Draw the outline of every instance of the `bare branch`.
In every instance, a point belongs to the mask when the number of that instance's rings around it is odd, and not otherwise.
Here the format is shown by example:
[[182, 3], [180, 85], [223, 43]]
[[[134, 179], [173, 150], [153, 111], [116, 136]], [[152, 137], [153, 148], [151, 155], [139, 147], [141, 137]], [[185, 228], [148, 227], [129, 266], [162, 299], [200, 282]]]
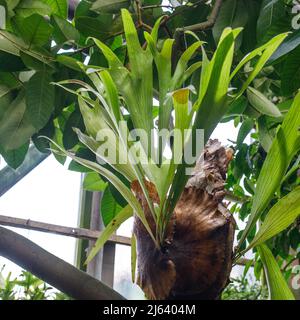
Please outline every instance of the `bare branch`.
[[48, 252], [26, 238], [12, 231], [2, 227], [0, 227], [0, 255], [12, 261], [35, 275], [44, 281], [75, 299], [84, 300], [124, 300], [125, 298], [115, 291], [96, 279], [85, 273], [79, 270], [70, 264]]
[[[23, 219], [1, 215], [0, 216], [0, 225], [20, 228], [49, 233], [72, 237], [82, 239], [92, 240], [96, 240], [100, 237], [101, 232], [93, 230], [90, 230], [82, 228], [75, 228], [45, 223], [32, 220], [28, 219]], [[130, 238], [122, 236], [112, 235], [108, 241], [115, 244], [128, 245], [132, 244]]]
[[186, 26], [182, 28], [179, 28], [175, 31], [178, 32], [191, 31], [195, 32], [198, 31], [202, 31], [210, 28], [214, 26], [215, 23], [219, 13], [220, 9], [222, 5], [222, 0], [216, 0], [216, 1], [213, 8], [211, 13], [208, 18], [207, 21], [200, 23], [188, 26]]

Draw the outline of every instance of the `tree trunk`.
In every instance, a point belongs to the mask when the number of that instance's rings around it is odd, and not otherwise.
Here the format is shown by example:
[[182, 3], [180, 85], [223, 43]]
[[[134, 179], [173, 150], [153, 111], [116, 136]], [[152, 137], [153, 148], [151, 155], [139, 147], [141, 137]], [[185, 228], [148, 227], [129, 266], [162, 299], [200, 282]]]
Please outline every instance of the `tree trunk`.
[[[222, 201], [225, 195], [224, 186], [228, 164], [232, 155], [231, 150], [226, 151], [217, 140], [210, 140], [204, 150], [176, 206], [171, 220], [169, 224], [164, 243], [161, 249], [157, 249], [139, 218], [135, 216], [134, 231], [137, 239], [138, 261], [138, 275], [137, 282], [149, 299], [218, 299], [222, 291], [228, 282], [232, 266], [232, 252], [235, 226], [235, 222], [231, 214]], [[132, 189], [142, 206], [151, 228], [156, 230], [145, 198], [138, 183], [132, 183]], [[150, 196], [154, 202], [158, 203], [159, 199], [154, 187], [151, 183], [146, 182]]]

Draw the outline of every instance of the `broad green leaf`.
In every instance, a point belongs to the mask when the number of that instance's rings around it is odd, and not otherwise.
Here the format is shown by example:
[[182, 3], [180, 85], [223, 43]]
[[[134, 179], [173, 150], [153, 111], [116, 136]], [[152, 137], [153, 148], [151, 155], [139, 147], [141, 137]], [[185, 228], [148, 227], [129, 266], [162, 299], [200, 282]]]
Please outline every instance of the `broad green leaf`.
[[83, 120], [81, 113], [77, 110], [75, 110], [69, 117], [66, 122], [63, 131], [63, 144], [66, 149], [71, 149], [79, 142], [78, 137], [75, 131], [74, 132], [74, 128], [77, 128], [84, 132], [85, 128]]
[[293, 94], [296, 90], [300, 88], [300, 47], [297, 47], [294, 51], [290, 52], [285, 61], [281, 72], [281, 90], [283, 95], [288, 96]]
[[92, 191], [104, 191], [107, 185], [107, 183], [102, 180], [99, 175], [95, 172], [90, 172], [85, 175], [83, 182], [83, 187], [85, 190]]
[[49, 66], [50, 65], [46, 65], [41, 61], [22, 51], [20, 52], [20, 56], [24, 64], [27, 68], [32, 69], [37, 71], [41, 71], [45, 69], [45, 68]]
[[264, 244], [258, 246], [258, 251], [260, 256], [263, 263], [269, 291], [269, 295], [271, 300], [296, 300], [293, 294], [289, 288], [285, 280], [275, 259], [272, 253], [268, 247]]
[[292, 51], [297, 47], [299, 46], [300, 42], [300, 30], [295, 30], [294, 32], [289, 34], [287, 38], [285, 40], [279, 47], [271, 57], [269, 60], [269, 62], [273, 62], [279, 59], [285, 55]]
[[[0, 50], [16, 56], [19, 56], [19, 50], [17, 46], [13, 44], [15, 37], [10, 34], [9, 33], [4, 31], [0, 31]], [[25, 45], [25, 43], [23, 42], [18, 43], [21, 45]], [[13, 41], [10, 41], [11, 40]]]
[[259, 140], [262, 146], [266, 152], [270, 152], [269, 151], [271, 147], [274, 136], [272, 135], [268, 129], [267, 124], [265, 117], [262, 117], [262, 116], [258, 118], [258, 126]]
[[109, 238], [119, 227], [119, 226], [133, 215], [133, 211], [131, 207], [128, 205], [120, 211], [118, 215], [110, 222], [101, 234], [99, 238], [97, 240], [95, 244], [89, 254], [87, 259], [85, 263], [87, 264], [96, 256], [99, 251], [103, 246], [109, 239]]
[[20, 147], [25, 144], [36, 131], [36, 129], [32, 126], [31, 122], [27, 113], [24, 92], [20, 92], [13, 102], [9, 105], [4, 114], [0, 122], [0, 143], [7, 151], [16, 149]]
[[49, 42], [52, 34], [53, 28], [43, 17], [37, 14], [34, 14], [29, 17], [25, 18], [26, 19], [15, 17], [14, 24], [24, 40], [27, 42], [30, 48], [33, 45], [42, 46]]
[[260, 57], [254, 66], [252, 72], [251, 72], [239, 93], [238, 96], [241, 96], [243, 92], [247, 89], [248, 86], [254, 79], [259, 73], [264, 66], [272, 55], [287, 36], [287, 32], [276, 36], [268, 42], [260, 47], [254, 50], [245, 56], [239, 63], [232, 73], [229, 79], [232, 79], [243, 66], [250, 61], [255, 57], [259, 55]]
[[254, 88], [252, 87], [248, 87], [247, 92], [247, 96], [250, 103], [256, 110], [263, 114], [265, 114], [274, 117], [280, 117], [281, 115], [280, 111], [278, 109], [275, 104], [274, 104], [268, 99], [260, 92]]
[[252, 129], [253, 129], [254, 123], [252, 119], [251, 118], [247, 118], [242, 124], [239, 130], [236, 143], [237, 143], [237, 148], [239, 149], [247, 136]]
[[243, 0], [227, 0], [222, 5], [216, 21], [212, 30], [214, 38], [217, 44], [219, 40], [223, 31], [226, 27], [230, 27], [234, 28], [239, 27], [244, 27], [248, 19], [248, 15], [245, 4]]
[[54, 27], [55, 27], [54, 32], [54, 38], [57, 44], [62, 44], [66, 42], [72, 42], [72, 41], [76, 43], [80, 40], [80, 35], [78, 31], [70, 22], [65, 19], [55, 15], [53, 15], [52, 19]]
[[51, 14], [54, 14], [61, 17], [62, 18], [66, 19], [68, 14], [68, 0], [45, 0], [45, 1], [51, 8]]
[[27, 69], [26, 68], [22, 60], [17, 56], [3, 52], [0, 51], [0, 70], [4, 72], [12, 72], [21, 71], [25, 69]]
[[5, 161], [11, 168], [16, 169], [22, 164], [26, 156], [29, 146], [29, 141], [17, 149], [7, 151], [5, 150], [0, 146], [0, 153], [4, 159]]
[[106, 188], [104, 192], [103, 196], [101, 200], [101, 214], [104, 225], [107, 226], [119, 213], [123, 208], [119, 205], [113, 196], [110, 190], [110, 188]]
[[250, 244], [246, 250], [248, 250], [255, 246], [259, 245], [276, 235], [284, 230], [294, 222], [300, 214], [300, 187], [298, 187], [292, 191], [285, 196], [276, 203], [269, 211], [259, 230]]
[[102, 12], [115, 13], [119, 13], [120, 9], [129, 7], [130, 3], [130, 1], [128, 0], [97, 0], [92, 4], [91, 9], [92, 10]]
[[238, 249], [242, 245], [248, 234], [260, 216], [267, 207], [274, 194], [281, 182], [293, 157], [300, 148], [300, 137], [299, 133], [300, 119], [300, 114], [299, 110], [300, 106], [300, 93], [294, 98], [294, 101], [281, 126], [278, 130], [268, 154], [265, 160], [258, 179], [250, 216], [245, 229], [244, 230], [238, 245]]
[[54, 110], [54, 86], [51, 84], [52, 78], [48, 71], [39, 71], [32, 76], [28, 82], [26, 89], [26, 102], [28, 115], [33, 126], [38, 130], [42, 128], [48, 121], [51, 115]]
[[74, 58], [70, 57], [66, 55], [60, 54], [62, 55], [58, 55], [56, 59], [57, 59], [58, 62], [67, 67], [76, 71], [82, 72], [81, 63], [82, 62], [80, 62]]
[[[264, 41], [264, 39], [269, 40], [272, 36], [272, 28], [276, 27], [276, 25], [280, 24], [286, 15], [285, 10], [285, 5], [283, 1], [279, 0], [263, 0], [259, 17], [257, 21], [257, 37], [259, 41]], [[284, 32], [285, 30], [280, 29]]]
[[137, 242], [135, 234], [132, 234], [131, 241], [131, 270], [132, 282], [135, 283], [136, 263], [137, 261], [137, 246], [136, 242]]
[[103, 13], [105, 14], [100, 14], [97, 18], [85, 16], [80, 16], [75, 19], [75, 27], [83, 36], [88, 37], [93, 37], [101, 40], [105, 40], [118, 34], [122, 31], [122, 25], [119, 17], [117, 14], [115, 20], [113, 14], [107, 14]]
[[50, 15], [51, 13], [51, 8], [48, 4], [43, 1], [37, 0], [21, 0], [17, 7], [15, 9], [16, 13], [21, 16], [25, 18], [30, 16], [36, 13], [43, 16], [44, 15]]

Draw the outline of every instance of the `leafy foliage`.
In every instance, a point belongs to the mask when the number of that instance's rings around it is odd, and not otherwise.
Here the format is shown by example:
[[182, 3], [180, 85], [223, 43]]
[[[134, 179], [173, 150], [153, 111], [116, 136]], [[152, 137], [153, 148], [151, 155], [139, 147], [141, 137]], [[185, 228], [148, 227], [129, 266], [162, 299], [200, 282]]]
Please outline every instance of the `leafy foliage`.
[[4, 270], [4, 266], [3, 266], [0, 273], [0, 300], [69, 300], [69, 298], [64, 294], [55, 290], [47, 284], [30, 273], [26, 271], [22, 271], [21, 275], [12, 280], [11, 273], [9, 273], [5, 278], [2, 274]]
[[[0, 0], [6, 10], [6, 26], [0, 33], [0, 153], [11, 167], [16, 168], [23, 162], [30, 142], [45, 153], [50, 146], [61, 163], [65, 162], [64, 148], [72, 159], [69, 169], [88, 173], [85, 182], [86, 189], [110, 191], [111, 206], [104, 211], [109, 213], [105, 220], [108, 226], [120, 215], [128, 202], [145, 222], [141, 208], [129, 189], [130, 182], [137, 179], [142, 186], [153, 215], [158, 221], [158, 234], [151, 236], [158, 241], [186, 182], [185, 169], [189, 166], [185, 163], [177, 167], [159, 154], [159, 165], [139, 166], [110, 165], [109, 160], [102, 155], [105, 165], [96, 164], [95, 132], [100, 128], [114, 127], [116, 121], [123, 119], [128, 120], [128, 129], [143, 128], [149, 133], [158, 118], [158, 128], [169, 128], [172, 109], [175, 113], [174, 126], [181, 130], [189, 127], [206, 129], [205, 141], [219, 122], [234, 121], [235, 126], [239, 126], [239, 133], [232, 145], [235, 155], [228, 172], [227, 189], [239, 201], [230, 209], [247, 223], [247, 229], [238, 231], [239, 247], [236, 256], [240, 255], [253, 240], [264, 239], [288, 280], [290, 269], [283, 266], [297, 258], [300, 240], [298, 216], [298, 205], [287, 215], [291, 219], [285, 220], [277, 209], [295, 194], [295, 203], [299, 201], [296, 188], [299, 184], [299, 96], [295, 96], [300, 87], [299, 64], [300, 32], [292, 27], [293, 18], [292, 1], [280, 0], [267, 1], [261, 0], [224, 0], [212, 28], [188, 28], [194, 24], [201, 24], [212, 11], [214, 2], [194, 1], [171, 1], [164, 8], [159, 1], [140, 1], [141, 7], [129, 0], [81, 1], [72, 15], [68, 8], [67, 0], [30, 0], [12, 1]], [[154, 183], [161, 199], [159, 211], [152, 205], [143, 182], [145, 176]], [[255, 272], [259, 278], [267, 259], [260, 259], [255, 246]], [[129, 157], [131, 162], [134, 156], [128, 152], [129, 144], [110, 146]], [[158, 100], [159, 107], [153, 107], [153, 97]], [[121, 222], [131, 215], [126, 210]], [[106, 239], [98, 241], [98, 250]], [[252, 143], [245, 143], [250, 134]], [[41, 135], [53, 140], [51, 144]], [[114, 134], [118, 137], [121, 133], [115, 130]], [[183, 28], [189, 32], [178, 32]]]

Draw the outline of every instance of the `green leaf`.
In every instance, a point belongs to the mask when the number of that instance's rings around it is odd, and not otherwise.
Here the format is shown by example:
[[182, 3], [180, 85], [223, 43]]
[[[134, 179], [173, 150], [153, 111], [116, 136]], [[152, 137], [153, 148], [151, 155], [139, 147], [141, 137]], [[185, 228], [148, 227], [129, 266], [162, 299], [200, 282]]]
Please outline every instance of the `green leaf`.
[[29, 17], [24, 19], [17, 16], [14, 20], [14, 23], [17, 29], [24, 40], [28, 43], [29, 47], [33, 45], [42, 46], [49, 42], [52, 34], [53, 28], [43, 17], [37, 14], [34, 14]]
[[226, 0], [222, 5], [215, 24], [213, 28], [213, 34], [216, 44], [219, 40], [223, 31], [226, 27], [230, 27], [234, 28], [239, 27], [244, 27], [248, 19], [248, 15], [245, 4], [243, 0]]
[[38, 0], [21, 0], [21, 1], [15, 9], [16, 14], [25, 18], [30, 16], [36, 13], [43, 16], [44, 15], [50, 15], [51, 13], [51, 7], [46, 3], [42, 1]]
[[260, 216], [267, 207], [274, 194], [281, 182], [293, 157], [300, 148], [300, 137], [299, 133], [300, 119], [300, 114], [299, 110], [300, 106], [300, 93], [298, 93], [294, 100], [294, 101], [281, 126], [278, 130], [268, 154], [265, 160], [258, 179], [250, 216], [238, 245], [238, 249], [242, 244]]
[[260, 55], [260, 57], [257, 61], [253, 67], [251, 72], [236, 97], [240, 97], [250, 84], [259, 73], [264, 66], [272, 55], [287, 36], [287, 32], [276, 36], [268, 42], [260, 47], [254, 50], [245, 56], [239, 63], [232, 73], [229, 79], [232, 79], [245, 64], [252, 60], [256, 56]]
[[83, 187], [85, 190], [92, 191], [104, 191], [107, 185], [107, 183], [102, 180], [99, 175], [95, 172], [90, 172], [85, 175], [83, 183]]
[[0, 122], [0, 143], [6, 150], [13, 150], [18, 148], [25, 144], [36, 130], [32, 125], [27, 113], [24, 92], [20, 92], [13, 102], [9, 105], [4, 114]]
[[103, 196], [101, 200], [101, 213], [103, 222], [106, 227], [119, 213], [122, 209], [122, 207], [117, 203], [112, 194], [110, 190], [110, 188], [106, 188], [104, 192]]
[[131, 270], [132, 282], [135, 283], [136, 266], [137, 258], [137, 242], [135, 234], [132, 234], [131, 241]]
[[38, 71], [31, 77], [27, 84], [26, 91], [26, 102], [28, 115], [30, 118], [32, 125], [38, 130], [44, 127], [48, 121], [51, 115], [54, 110], [54, 101], [55, 97], [54, 92], [54, 86], [50, 83], [52, 82], [52, 78], [49, 72], [45, 71]]
[[[13, 41], [8, 41], [10, 40], [14, 40], [14, 37], [9, 34], [8, 32], [2, 31], [0, 33], [0, 50], [13, 55], [18, 56], [19, 56], [19, 50], [13, 43]], [[20, 43], [24, 45], [24, 43], [22, 42]]]
[[291, 52], [289, 54], [284, 62], [281, 74], [281, 86], [282, 94], [286, 96], [292, 95], [300, 86], [300, 46]]
[[4, 159], [5, 161], [11, 168], [16, 169], [22, 164], [26, 156], [29, 146], [29, 141], [17, 149], [7, 151], [5, 150], [0, 146], [0, 153]]
[[272, 27], [279, 23], [284, 18], [285, 14], [285, 4], [280, 0], [263, 0], [262, 6], [261, 8], [260, 15], [257, 22], [257, 36], [260, 41], [262, 41], [267, 38], [266, 37], [270, 39], [272, 37], [268, 33], [271, 31]]
[[91, 9], [92, 10], [98, 12], [118, 13], [119, 12], [121, 8], [128, 8], [130, 4], [130, 1], [128, 0], [97, 0], [92, 4]]
[[274, 117], [280, 117], [281, 115], [280, 111], [279, 110], [275, 104], [274, 104], [268, 99], [260, 92], [252, 87], [248, 87], [247, 92], [247, 96], [250, 103], [256, 110], [263, 114], [265, 114]]
[[258, 118], [258, 126], [259, 140], [262, 146], [266, 152], [270, 152], [269, 151], [271, 147], [274, 136], [272, 135], [268, 129], [267, 124], [265, 117], [262, 116]]
[[271, 300], [296, 300], [293, 294], [289, 288], [285, 280], [275, 259], [272, 253], [268, 247], [264, 244], [258, 246], [258, 251], [264, 266], [265, 273], [267, 280], [268, 287]]
[[273, 62], [279, 59], [293, 50], [300, 45], [300, 30], [295, 30], [294, 32], [289, 34], [287, 38], [285, 40], [279, 47], [271, 57], [269, 61], [269, 62]]
[[131, 207], [128, 204], [126, 207], [122, 209], [119, 213], [107, 226], [101, 234], [99, 238], [97, 240], [95, 244], [89, 254], [87, 259], [85, 263], [87, 264], [96, 256], [99, 251], [103, 246], [109, 239], [109, 238], [119, 227], [119, 226], [133, 215], [133, 211]]
[[284, 230], [294, 222], [300, 214], [300, 187], [298, 187], [292, 191], [285, 196], [276, 203], [269, 211], [259, 230], [250, 244], [246, 250], [248, 250], [255, 246], [259, 245], [278, 234]]
[[73, 128], [77, 128], [84, 132], [85, 128], [83, 120], [81, 113], [77, 110], [75, 110], [66, 121], [65, 126], [63, 132], [63, 144], [66, 149], [71, 149], [79, 142], [78, 137], [76, 133]]
[[45, 0], [45, 1], [51, 8], [51, 13], [56, 15], [62, 18], [66, 19], [68, 14], [68, 1], [66, 0]]
[[242, 124], [239, 130], [237, 138], [237, 148], [239, 149], [247, 136], [252, 129], [253, 129], [254, 123], [252, 119], [251, 118], [247, 118]]
[[54, 31], [54, 40], [55, 40], [57, 44], [62, 44], [66, 42], [73, 42], [77, 43], [80, 39], [80, 35], [77, 29], [67, 20], [56, 15], [53, 15], [51, 19], [55, 28]]
[[6, 71], [9, 72], [21, 71], [25, 69], [27, 69], [26, 68], [22, 60], [17, 56], [3, 52], [0, 51], [0, 70], [4, 72]]
[[122, 25], [120, 20], [116, 20], [120, 18], [113, 18], [113, 15], [109, 14], [100, 14], [97, 18], [82, 16], [78, 17], [75, 21], [75, 27], [83, 36], [88, 37], [92, 37], [96, 38], [100, 40], [104, 40], [117, 34], [122, 31]]

